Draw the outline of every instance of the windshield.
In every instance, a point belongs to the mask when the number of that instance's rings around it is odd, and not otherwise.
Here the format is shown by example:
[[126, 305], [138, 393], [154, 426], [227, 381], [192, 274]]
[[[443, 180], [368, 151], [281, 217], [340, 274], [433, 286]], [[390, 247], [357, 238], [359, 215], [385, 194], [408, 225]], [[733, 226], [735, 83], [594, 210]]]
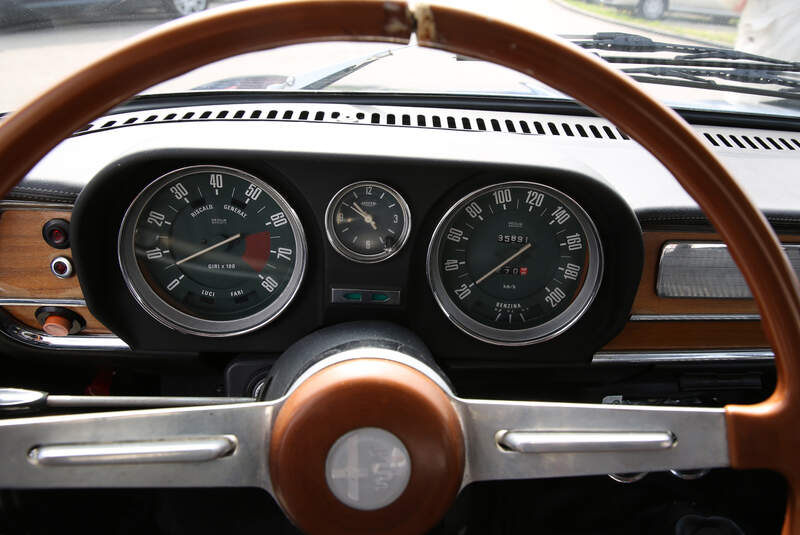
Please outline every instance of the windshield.
[[[800, 115], [800, 47], [795, 45], [800, 34], [800, 3], [795, 0], [495, 0], [491, 2], [460, 1], [448, 3], [543, 32], [558, 34], [611, 62], [635, 78], [652, 95], [670, 105], [686, 109], [723, 110], [786, 115]], [[263, 91], [382, 92], [428, 94], [504, 95], [522, 98], [564, 99], [568, 97], [527, 76], [505, 68], [448, 53], [416, 47], [413, 42], [407, 46], [372, 43], [323, 43], [293, 46], [234, 57], [201, 68], [147, 90], [145, 93], [180, 93], [190, 91]], [[0, 67], [4, 82], [0, 87], [0, 111], [12, 111], [60, 79], [140, 33], [172, 19], [211, 9], [220, 9], [231, 0], [5, 0], [0, 3]]]

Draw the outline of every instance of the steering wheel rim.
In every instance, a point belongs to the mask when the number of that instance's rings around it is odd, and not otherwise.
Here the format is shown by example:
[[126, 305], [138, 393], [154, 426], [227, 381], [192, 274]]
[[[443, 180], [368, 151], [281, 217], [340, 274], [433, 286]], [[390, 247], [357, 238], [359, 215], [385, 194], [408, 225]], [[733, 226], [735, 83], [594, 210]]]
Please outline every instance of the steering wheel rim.
[[0, 158], [6, 171], [0, 179], [0, 193], [6, 194], [35, 164], [63, 139], [112, 107], [152, 85], [224, 57], [285, 45], [326, 40], [407, 42], [415, 31], [420, 46], [436, 48], [493, 62], [528, 74], [576, 99], [614, 123], [661, 161], [695, 200], [719, 232], [748, 283], [757, 302], [766, 336], [775, 352], [778, 380], [776, 389], [767, 401], [751, 406], [728, 405], [725, 409], [730, 464], [735, 468], [768, 468], [783, 473], [791, 487], [783, 533], [800, 533], [800, 455], [800, 428], [795, 424], [800, 413], [800, 361], [793, 356], [793, 349], [800, 347], [800, 286], [770, 225], [715, 156], [682, 118], [644, 93], [630, 78], [568, 42], [457, 9], [417, 4], [412, 11], [403, 2], [359, 0], [300, 0], [266, 4], [246, 2], [179, 20], [146, 33], [47, 90], [0, 123]]

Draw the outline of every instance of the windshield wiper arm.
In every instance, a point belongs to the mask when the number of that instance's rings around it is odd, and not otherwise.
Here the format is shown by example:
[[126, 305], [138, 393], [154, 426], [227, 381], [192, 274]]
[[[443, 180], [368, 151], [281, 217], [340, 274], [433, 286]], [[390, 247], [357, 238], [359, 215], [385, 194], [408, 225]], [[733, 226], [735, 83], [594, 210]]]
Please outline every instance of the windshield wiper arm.
[[727, 70], [665, 67], [643, 67], [622, 69], [622, 71], [629, 74], [648, 74], [656, 76], [669, 76], [703, 82], [714, 82], [710, 78], [715, 78], [744, 83], [778, 85], [795, 89], [800, 89], [800, 81], [776, 75], [770, 72], [736, 69]]
[[731, 68], [746, 70], [781, 72], [800, 72], [800, 64], [795, 64], [763, 63], [747, 61], [713, 60], [702, 60], [684, 59], [690, 56], [682, 56], [679, 58], [671, 58], [644, 56], [621, 56], [599, 55], [597, 56], [610, 63], [619, 64], [633, 64], [667, 66], [679, 66], [692, 67]]
[[277, 90], [321, 90], [348, 76], [357, 71], [373, 63], [386, 57], [392, 56], [397, 49], [385, 49], [373, 54], [328, 67], [298, 76], [289, 76], [285, 82], [270, 87], [270, 89]]
[[575, 44], [585, 49], [643, 53], [666, 52], [681, 54], [672, 59], [686, 61], [711, 59], [732, 60], [747, 60], [761, 63], [800, 68], [800, 64], [721, 47], [676, 44], [659, 42], [644, 36], [620, 32], [601, 32], [593, 35], [583, 35], [565, 36]]
[[[654, 67], [650, 68], [622, 69], [635, 80], [643, 83], [647, 83], [733, 92], [795, 100], [800, 100], [800, 86], [798, 82], [780, 77], [773, 77], [768, 73], [750, 73], [740, 76], [722, 76], [722, 73], [704, 74], [695, 69], [686, 69], [663, 67]], [[711, 78], [716, 77], [738, 81], [745, 81], [749, 83], [779, 85], [789, 88], [781, 90], [742, 86], [719, 83]]]
[[[800, 72], [800, 63], [780, 60], [720, 47], [663, 43], [639, 35], [617, 32], [605, 32], [587, 36], [566, 36], [575, 44], [585, 49], [604, 50], [632, 53], [628, 56], [606, 56], [598, 53], [599, 57], [611, 63], [634, 65], [651, 65], [646, 67], [621, 68], [639, 82], [743, 93], [782, 98], [800, 100], [800, 80], [780, 74]], [[716, 80], [761, 86], [768, 85], [779, 86], [787, 89], [771, 89], [721, 83]], [[656, 53], [671, 53], [672, 55], [652, 55]]]

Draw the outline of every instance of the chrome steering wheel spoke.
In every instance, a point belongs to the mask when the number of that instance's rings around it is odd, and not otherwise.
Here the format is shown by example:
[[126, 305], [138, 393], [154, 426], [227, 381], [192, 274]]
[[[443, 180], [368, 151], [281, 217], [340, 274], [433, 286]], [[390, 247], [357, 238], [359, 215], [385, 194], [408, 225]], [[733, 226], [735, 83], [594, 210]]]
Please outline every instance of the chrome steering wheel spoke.
[[9, 419], [0, 421], [0, 489], [44, 488], [95, 488], [238, 487], [258, 487], [270, 490], [267, 446], [276, 403], [258, 402], [231, 405], [128, 411]]
[[528, 402], [487, 401], [454, 399], [463, 423], [467, 448], [467, 459], [463, 486], [475, 481], [514, 479], [525, 479], [722, 467], [729, 465], [724, 409]]

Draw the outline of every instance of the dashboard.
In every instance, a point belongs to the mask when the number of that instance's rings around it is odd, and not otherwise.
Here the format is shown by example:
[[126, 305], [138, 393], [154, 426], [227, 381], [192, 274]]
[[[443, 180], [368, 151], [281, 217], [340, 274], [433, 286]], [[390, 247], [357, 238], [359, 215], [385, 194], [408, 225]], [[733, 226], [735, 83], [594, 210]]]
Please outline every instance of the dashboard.
[[[330, 102], [267, 102], [121, 109], [92, 123], [59, 146], [5, 199], [0, 218], [0, 250], [27, 250], [18, 263], [0, 267], [5, 342], [25, 352], [56, 348], [63, 354], [127, 354], [157, 361], [160, 355], [219, 355], [226, 362], [242, 358], [274, 358], [304, 336], [328, 325], [376, 319], [407, 327], [421, 338], [439, 364], [449, 369], [512, 369], [540, 366], [730, 363], [769, 364], [771, 358], [753, 301], [746, 295], [725, 293], [742, 281], [715, 232], [660, 164], [614, 126], [577, 108], [565, 115], [493, 105], [446, 107]], [[785, 187], [800, 147], [797, 134], [788, 129], [699, 125], [697, 129], [764, 208], [785, 243], [800, 242], [794, 190]], [[52, 241], [53, 227], [68, 235], [68, 248]], [[713, 246], [722, 252], [713, 258], [701, 256]], [[675, 288], [688, 294], [665, 292], [666, 280]]]

